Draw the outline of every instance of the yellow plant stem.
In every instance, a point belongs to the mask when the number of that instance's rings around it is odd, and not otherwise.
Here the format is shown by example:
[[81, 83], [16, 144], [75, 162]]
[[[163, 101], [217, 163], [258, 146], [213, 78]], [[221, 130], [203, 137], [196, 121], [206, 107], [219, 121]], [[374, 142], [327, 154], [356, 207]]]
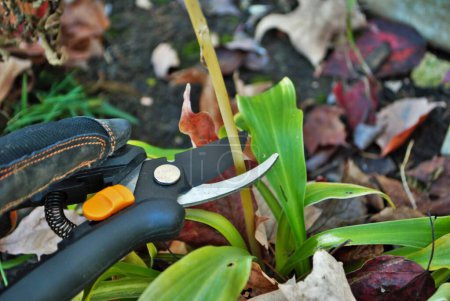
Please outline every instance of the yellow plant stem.
[[[235, 125], [227, 91], [216, 54], [210, 37], [208, 25], [197, 0], [184, 0], [196, 35], [200, 46], [202, 58], [206, 64], [210, 74], [221, 114], [230, 144], [236, 170], [238, 174], [244, 173], [246, 169], [237, 129]], [[242, 189], [240, 193], [246, 226], [246, 230], [251, 251], [255, 255], [260, 257], [260, 250], [255, 238], [255, 230], [254, 211], [250, 191], [247, 187], [246, 189]]]

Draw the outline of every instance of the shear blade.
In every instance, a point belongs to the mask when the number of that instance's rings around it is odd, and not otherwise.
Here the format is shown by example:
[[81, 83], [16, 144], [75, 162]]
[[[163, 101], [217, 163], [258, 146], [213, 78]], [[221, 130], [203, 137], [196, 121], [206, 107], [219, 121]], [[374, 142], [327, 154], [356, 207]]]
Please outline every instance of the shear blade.
[[204, 184], [194, 187], [185, 194], [179, 196], [177, 200], [180, 205], [187, 207], [201, 204], [230, 194], [250, 185], [263, 176], [274, 164], [278, 158], [278, 154], [275, 153], [258, 166], [240, 175], [223, 181], [210, 184]]

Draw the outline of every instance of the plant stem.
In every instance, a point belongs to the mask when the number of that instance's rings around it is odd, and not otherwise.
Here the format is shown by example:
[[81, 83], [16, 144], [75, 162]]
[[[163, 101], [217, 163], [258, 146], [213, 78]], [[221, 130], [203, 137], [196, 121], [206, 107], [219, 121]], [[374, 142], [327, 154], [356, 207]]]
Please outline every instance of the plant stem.
[[[208, 25], [197, 0], [185, 0], [185, 4], [187, 9], [196, 35], [199, 43], [202, 57], [209, 71], [212, 81], [221, 114], [229, 141], [237, 174], [243, 174], [246, 170], [243, 154], [242, 152], [237, 129], [235, 125], [227, 91], [216, 54], [210, 38]], [[245, 188], [240, 191], [241, 200], [244, 213], [247, 237], [249, 242], [250, 248], [252, 253], [260, 258], [260, 250], [254, 235], [255, 231], [254, 210], [251, 197], [250, 188]]]

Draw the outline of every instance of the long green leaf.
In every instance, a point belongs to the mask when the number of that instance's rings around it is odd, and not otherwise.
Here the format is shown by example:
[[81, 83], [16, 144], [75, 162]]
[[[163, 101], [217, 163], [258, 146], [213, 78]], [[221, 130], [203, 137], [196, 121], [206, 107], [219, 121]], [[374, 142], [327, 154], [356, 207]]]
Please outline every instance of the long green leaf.
[[232, 246], [248, 250], [244, 240], [240, 234], [231, 222], [223, 216], [219, 214], [212, 212], [200, 209], [186, 209], [186, 219], [206, 224], [210, 226], [216, 230], [224, 236]]
[[[118, 262], [106, 271], [89, 287], [85, 289], [82, 300], [85, 301], [93, 300], [93, 297], [97, 291], [98, 287], [100, 287], [104, 281], [113, 277], [124, 277], [138, 281], [143, 281], [147, 283], [147, 285], [161, 273], [155, 270], [138, 265], [122, 262]], [[114, 287], [113, 289], [114, 284], [122, 285], [121, 282], [114, 282], [113, 284], [110, 280], [107, 286], [109, 291], [115, 291]]]
[[434, 252], [430, 267], [431, 271], [437, 270], [443, 268], [450, 268], [450, 234], [447, 234], [435, 240], [434, 245], [430, 243], [428, 246], [420, 250], [407, 255], [405, 257], [416, 262], [422, 266], [423, 268], [427, 268], [431, 256], [432, 250], [434, 247]]
[[449, 280], [450, 278], [450, 269], [443, 268], [432, 272], [432, 274], [431, 274], [435, 283], [435, 286], [438, 287]]
[[165, 157], [169, 160], [173, 160], [176, 154], [179, 153], [186, 151], [188, 149], [165, 149], [153, 146], [145, 142], [137, 140], [129, 140], [127, 143], [131, 145], [142, 147], [145, 151], [147, 155], [147, 157], [152, 158], [156, 158]]
[[91, 299], [93, 301], [98, 301], [119, 300], [133, 298], [138, 298], [145, 290], [148, 286], [151, 280], [145, 279], [124, 278], [124, 279], [105, 281], [100, 283], [97, 288], [93, 293]]
[[275, 86], [269, 90], [259, 95], [251, 97], [238, 96], [237, 100], [240, 113], [236, 119], [238, 125], [249, 132], [252, 138], [252, 150], [258, 162], [262, 162], [275, 152], [279, 154], [278, 161], [267, 174], [270, 185], [274, 190], [289, 223], [294, 243], [297, 248], [301, 246], [306, 237], [303, 212], [306, 181], [306, 171], [304, 153], [302, 125], [303, 113], [296, 107], [296, 92], [293, 84], [288, 78], [284, 78]]
[[[349, 240], [348, 245], [356, 245], [379, 244], [398, 245], [419, 248], [423, 248], [427, 246], [431, 243], [431, 228], [429, 218], [418, 218], [412, 219], [358, 225], [333, 229], [322, 232], [311, 237], [299, 248], [295, 252], [280, 269], [281, 273], [286, 274], [290, 272], [298, 262], [312, 256], [317, 249], [324, 248], [331, 248], [339, 245]], [[434, 229], [435, 237], [437, 238], [450, 233], [450, 216], [436, 218]]]
[[304, 203], [304, 207], [316, 204], [327, 199], [346, 199], [363, 196], [371, 194], [376, 194], [382, 196], [392, 207], [396, 207], [389, 196], [377, 190], [353, 184], [343, 183], [312, 182], [308, 182], [306, 186], [306, 191]]
[[221, 301], [236, 300], [245, 285], [250, 274], [252, 257], [248, 252], [240, 248], [230, 247], [216, 247], [208, 246], [196, 250], [190, 253], [163, 272], [145, 291], [138, 300], [145, 301], [150, 300], [169, 301], [184, 300], [197, 301], [209, 301], [207, 300]]
[[428, 300], [429, 301], [446, 301], [450, 300], [450, 283], [443, 283], [439, 288]]

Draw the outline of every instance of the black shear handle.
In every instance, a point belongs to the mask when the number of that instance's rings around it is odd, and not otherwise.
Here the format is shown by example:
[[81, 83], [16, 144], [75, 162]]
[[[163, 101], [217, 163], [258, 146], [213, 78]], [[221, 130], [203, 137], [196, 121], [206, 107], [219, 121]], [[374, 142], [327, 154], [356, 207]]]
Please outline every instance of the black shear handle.
[[157, 199], [138, 203], [126, 209], [114, 216], [100, 223], [96, 224], [92, 230], [65, 246], [59, 251], [40, 264], [24, 277], [10, 287], [0, 296], [0, 300], [35, 300], [39, 301], [58, 300], [69, 300], [80, 292], [84, 288], [91, 283], [112, 265], [139, 245], [152, 241], [161, 241], [176, 237], [182, 227], [185, 214], [184, 208], [172, 199]]

